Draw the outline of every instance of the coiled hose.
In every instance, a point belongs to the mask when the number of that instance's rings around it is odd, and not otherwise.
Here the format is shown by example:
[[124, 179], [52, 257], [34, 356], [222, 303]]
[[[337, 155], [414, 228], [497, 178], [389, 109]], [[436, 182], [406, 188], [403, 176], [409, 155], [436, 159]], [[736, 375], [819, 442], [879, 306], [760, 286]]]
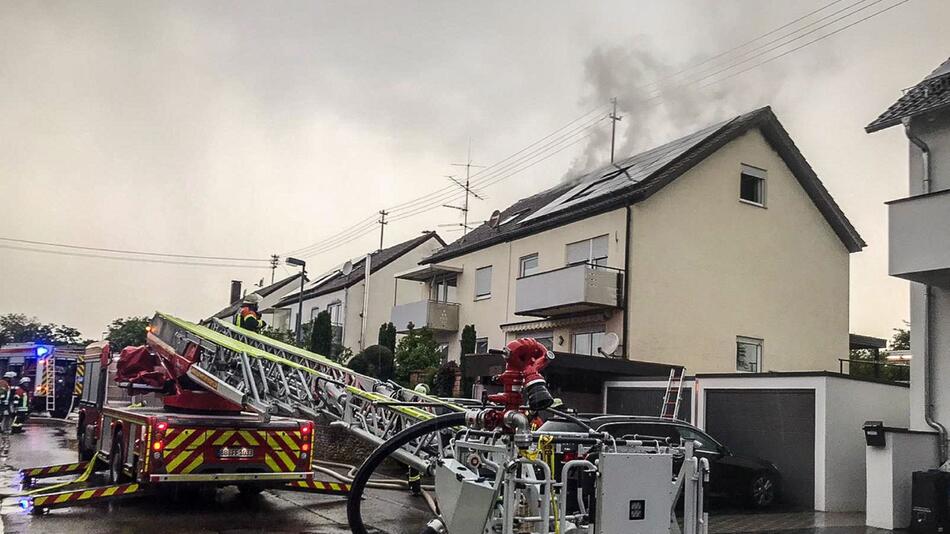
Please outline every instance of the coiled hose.
[[457, 412], [443, 415], [418, 423], [402, 431], [373, 451], [360, 467], [353, 479], [347, 503], [347, 516], [349, 525], [353, 534], [369, 534], [363, 522], [361, 511], [364, 490], [377, 467], [392, 453], [407, 443], [424, 435], [464, 424], [465, 413]]

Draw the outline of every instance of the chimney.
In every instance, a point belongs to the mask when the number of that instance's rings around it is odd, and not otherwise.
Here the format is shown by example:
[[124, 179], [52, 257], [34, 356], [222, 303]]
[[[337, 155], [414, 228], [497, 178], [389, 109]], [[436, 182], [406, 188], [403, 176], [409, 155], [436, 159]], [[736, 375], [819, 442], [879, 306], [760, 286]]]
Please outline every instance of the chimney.
[[230, 290], [230, 297], [229, 304], [232, 304], [240, 300], [242, 296], [242, 282], [239, 280], [232, 280]]

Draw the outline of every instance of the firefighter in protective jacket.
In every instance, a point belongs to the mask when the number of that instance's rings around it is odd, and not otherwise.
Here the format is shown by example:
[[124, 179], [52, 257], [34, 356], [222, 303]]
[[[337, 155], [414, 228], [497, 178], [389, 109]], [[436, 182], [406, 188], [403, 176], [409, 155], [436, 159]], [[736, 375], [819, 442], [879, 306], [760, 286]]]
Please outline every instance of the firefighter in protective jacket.
[[242, 306], [236, 316], [234, 321], [237, 326], [255, 332], [259, 332], [264, 325], [264, 323], [258, 310], [261, 297], [255, 294], [250, 294], [245, 297], [242, 303]]
[[12, 431], [16, 433], [23, 431], [23, 426], [28, 417], [30, 409], [30, 379], [27, 377], [22, 377], [14, 392], [14, 416], [12, 424]]

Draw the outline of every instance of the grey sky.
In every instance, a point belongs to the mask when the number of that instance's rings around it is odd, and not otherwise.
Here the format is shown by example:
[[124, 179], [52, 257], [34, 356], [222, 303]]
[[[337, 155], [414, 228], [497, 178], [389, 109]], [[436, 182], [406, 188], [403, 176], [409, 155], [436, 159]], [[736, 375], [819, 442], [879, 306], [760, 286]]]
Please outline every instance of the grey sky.
[[[940, 0], [913, 0], [830, 38], [709, 88], [666, 86], [661, 101], [643, 105], [644, 85], [745, 41], [831, 1], [694, 1], [664, 2], [321, 2], [0, 2], [0, 237], [191, 254], [264, 257], [313, 243], [379, 210], [444, 186], [471, 143], [475, 163], [492, 164], [616, 95], [624, 111], [620, 155], [759, 106], [770, 104], [870, 247], [852, 257], [852, 331], [885, 336], [907, 316], [906, 283], [886, 276], [886, 202], [906, 192], [906, 142], [898, 128], [867, 136], [862, 127], [950, 54], [950, 4]], [[224, 307], [231, 278], [254, 283], [270, 271], [147, 264], [51, 255], [0, 248], [0, 313], [23, 312], [76, 327], [96, 339], [112, 318], [161, 310], [197, 319]], [[516, 199], [538, 191], [606, 156], [609, 140], [606, 122], [596, 136], [483, 191], [488, 199], [472, 206], [477, 221]], [[389, 244], [460, 219], [450, 209], [439, 209], [388, 225]], [[375, 247], [375, 232], [310, 260], [316, 271]], [[883, 0], [866, 14], [898, 1]]]

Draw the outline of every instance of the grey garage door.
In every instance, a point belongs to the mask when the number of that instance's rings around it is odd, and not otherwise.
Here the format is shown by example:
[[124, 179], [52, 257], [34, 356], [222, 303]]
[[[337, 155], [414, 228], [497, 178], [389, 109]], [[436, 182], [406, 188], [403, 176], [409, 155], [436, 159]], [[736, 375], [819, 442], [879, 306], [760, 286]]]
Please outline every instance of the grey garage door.
[[[659, 416], [663, 398], [666, 388], [612, 388], [607, 390], [607, 414]], [[692, 389], [684, 386], [678, 415], [681, 420], [691, 422]]]
[[782, 476], [782, 501], [787, 504], [812, 509], [814, 505], [815, 439], [815, 399], [813, 390], [706, 390], [706, 431], [732, 449], [735, 453], [756, 456], [770, 461], [777, 466]]

